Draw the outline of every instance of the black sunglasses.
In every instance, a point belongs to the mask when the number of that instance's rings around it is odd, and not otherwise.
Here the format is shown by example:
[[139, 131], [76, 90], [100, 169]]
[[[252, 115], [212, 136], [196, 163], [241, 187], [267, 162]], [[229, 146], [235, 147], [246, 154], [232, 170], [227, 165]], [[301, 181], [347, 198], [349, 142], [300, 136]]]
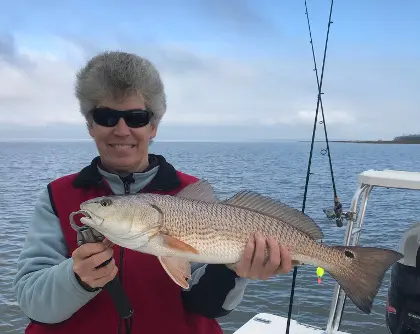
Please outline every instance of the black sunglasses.
[[135, 128], [146, 126], [150, 121], [152, 117], [152, 113], [150, 111], [141, 109], [123, 110], [125, 111], [116, 110], [104, 107], [99, 107], [92, 110], [93, 119], [97, 124], [106, 127], [112, 127], [116, 126], [122, 116], [128, 127]]

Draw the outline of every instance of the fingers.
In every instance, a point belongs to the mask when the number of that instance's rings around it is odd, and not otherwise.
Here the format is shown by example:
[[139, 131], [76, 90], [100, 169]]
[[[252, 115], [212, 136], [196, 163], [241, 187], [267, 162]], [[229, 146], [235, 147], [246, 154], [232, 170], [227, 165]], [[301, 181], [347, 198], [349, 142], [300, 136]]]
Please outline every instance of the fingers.
[[248, 242], [244, 250], [244, 252], [240, 260], [236, 265], [236, 270], [235, 270], [238, 276], [244, 277], [248, 277], [249, 272], [253, 256], [255, 246], [254, 243], [254, 237], [251, 237], [248, 241]]
[[88, 243], [84, 244], [77, 248], [73, 251], [72, 256], [74, 258], [85, 259], [93, 255], [101, 252], [111, 247], [107, 245], [108, 244], [103, 242], [99, 242], [97, 243]]
[[113, 247], [115, 244], [108, 239], [105, 238], [102, 242], [106, 247]]
[[107, 265], [98, 269], [92, 270], [91, 275], [84, 278], [87, 280], [85, 283], [94, 288], [98, 287], [102, 287], [112, 280], [116, 275], [118, 273], [118, 269], [115, 265], [115, 261], [113, 258], [110, 263]]
[[283, 259], [283, 252], [288, 250], [283, 246], [279, 246], [278, 242], [273, 238], [267, 238], [268, 254], [268, 258], [266, 263], [260, 275], [261, 279], [265, 280], [270, 278], [281, 265], [282, 263], [284, 266]]
[[103, 287], [108, 283], [114, 279], [118, 272], [118, 269], [115, 265], [114, 267], [110, 274], [99, 279], [97, 279], [92, 282], [89, 285], [94, 288], [99, 287]]
[[86, 265], [87, 265], [93, 269], [99, 266], [103, 263], [108, 260], [113, 256], [114, 252], [112, 248], [109, 248], [99, 253], [93, 255], [86, 259]]
[[87, 272], [85, 277], [91, 281], [93, 281], [104, 278], [108, 276], [113, 272], [114, 268], [116, 268], [114, 259], [113, 259], [105, 266], [101, 267], [97, 269], [91, 269], [88, 273]]
[[280, 248], [281, 257], [281, 261], [280, 266], [277, 267], [275, 271], [275, 274], [283, 274], [287, 273], [291, 270], [292, 266], [292, 262], [291, 255], [288, 249], [283, 245], [281, 245]]
[[[110, 245], [113, 243], [98, 243], [88, 243], [81, 246], [72, 253], [73, 262], [73, 270], [80, 278], [83, 282], [93, 288], [98, 287], [102, 287], [114, 278], [118, 271], [113, 256], [114, 252]], [[105, 265], [101, 266], [105, 261]]]
[[250, 239], [245, 248], [243, 255], [240, 260], [235, 266], [234, 269], [238, 276], [245, 277], [252, 279], [259, 279], [266, 280], [275, 275], [287, 273], [291, 270], [292, 264], [291, 254], [285, 245], [279, 245], [275, 239], [270, 237], [266, 238], [258, 233]]
[[251, 266], [250, 268], [248, 277], [252, 279], [257, 279], [261, 276], [263, 275], [266, 270], [264, 265], [265, 259], [266, 241], [264, 237], [260, 234], [258, 232], [255, 236], [255, 250], [254, 255]]

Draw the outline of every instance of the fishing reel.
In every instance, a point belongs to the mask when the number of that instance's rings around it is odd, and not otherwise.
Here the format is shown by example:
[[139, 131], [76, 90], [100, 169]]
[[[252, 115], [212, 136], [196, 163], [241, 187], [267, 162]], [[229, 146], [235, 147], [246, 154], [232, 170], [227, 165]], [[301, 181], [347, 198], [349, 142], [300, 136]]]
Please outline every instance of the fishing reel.
[[323, 211], [326, 215], [329, 220], [335, 220], [336, 222], [337, 227], [342, 227], [343, 225], [343, 221], [344, 219], [349, 220], [353, 220], [354, 218], [354, 213], [352, 212], [343, 212], [342, 204], [341, 203], [338, 198], [339, 197], [335, 197], [334, 202], [334, 208], [327, 208], [323, 209]]

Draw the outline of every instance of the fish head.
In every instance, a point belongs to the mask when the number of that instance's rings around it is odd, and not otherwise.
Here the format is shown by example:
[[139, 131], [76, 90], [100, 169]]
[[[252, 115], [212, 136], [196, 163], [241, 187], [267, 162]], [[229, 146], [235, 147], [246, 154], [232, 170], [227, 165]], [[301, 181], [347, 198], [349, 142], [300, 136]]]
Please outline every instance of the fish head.
[[85, 201], [80, 206], [80, 211], [84, 216], [79, 220], [84, 224], [93, 228], [113, 242], [122, 246], [131, 248], [130, 243], [136, 242], [136, 247], [146, 243], [159, 229], [161, 224], [161, 212], [153, 203], [147, 195], [145, 196], [140, 195], [136, 196], [123, 196], [114, 195], [99, 197]]

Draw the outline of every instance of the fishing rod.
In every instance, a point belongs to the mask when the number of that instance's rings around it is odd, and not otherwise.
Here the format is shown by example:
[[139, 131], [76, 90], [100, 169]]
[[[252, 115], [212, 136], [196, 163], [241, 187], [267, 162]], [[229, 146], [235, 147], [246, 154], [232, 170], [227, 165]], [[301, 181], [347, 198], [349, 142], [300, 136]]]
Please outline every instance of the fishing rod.
[[[318, 74], [311, 30], [308, 9], [306, 0], [304, 2], [308, 26], [313, 59], [314, 63], [314, 70], [316, 74], [317, 86], [318, 89], [316, 109], [313, 128], [309, 158], [308, 162], [305, 186], [302, 207], [302, 212], [305, 212], [307, 195], [312, 159], [316, 128], [318, 121], [319, 106], [321, 106], [322, 121], [319, 122], [324, 125], [324, 131], [326, 139], [327, 148], [326, 150], [328, 154], [329, 161], [332, 180], [334, 193], [334, 210], [339, 216], [341, 212], [341, 205], [338, 199], [336, 190], [331, 158], [327, 133], [324, 113], [322, 101], [322, 88], [326, 58], [329, 38], [330, 27], [333, 22], [331, 20], [334, 1], [331, 0], [327, 30], [322, 64], [321, 77], [319, 78]], [[297, 266], [295, 266], [293, 273], [292, 284], [289, 303], [288, 317], [287, 319], [286, 334], [289, 334], [295, 287], [297, 272]], [[340, 215], [336, 220], [339, 227], [339, 221]], [[320, 153], [325, 155], [325, 150]]]

